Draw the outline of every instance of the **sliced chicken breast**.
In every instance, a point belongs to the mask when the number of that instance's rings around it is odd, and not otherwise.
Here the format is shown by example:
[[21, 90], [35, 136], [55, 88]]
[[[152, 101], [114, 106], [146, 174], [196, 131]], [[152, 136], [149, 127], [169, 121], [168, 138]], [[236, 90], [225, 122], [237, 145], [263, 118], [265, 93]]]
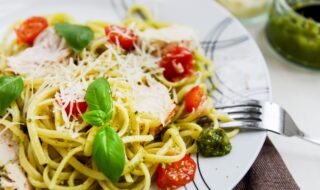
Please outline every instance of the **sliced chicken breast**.
[[180, 26], [174, 25], [176, 26], [172, 26], [159, 29], [150, 29], [143, 31], [145, 32], [140, 33], [140, 37], [142, 41], [146, 42], [157, 51], [162, 51], [172, 46], [176, 46], [178, 45], [186, 48], [192, 51], [198, 48], [199, 46], [199, 41], [196, 36], [197, 36], [194, 30], [190, 28], [184, 26]]
[[21, 74], [29, 75], [33, 76], [38, 77], [46, 76], [52, 74], [56, 69], [59, 63], [66, 63], [71, 52], [71, 49], [67, 45], [64, 39], [58, 35], [52, 27], [49, 27], [37, 36], [34, 43], [32, 47], [27, 48], [21, 52], [17, 55], [8, 58], [8, 64], [11, 69], [14, 73]]
[[[135, 85], [133, 87], [133, 91], [135, 99], [134, 104], [135, 110], [139, 113], [143, 113], [153, 115], [151, 116], [160, 122], [157, 126], [150, 126], [157, 128], [165, 126], [171, 121], [171, 119], [175, 114], [176, 106], [175, 102], [171, 99], [169, 91], [164, 85], [154, 79], [148, 79], [147, 84]], [[150, 129], [151, 133], [155, 133], [161, 130], [154, 129]]]
[[[19, 147], [17, 142], [13, 140], [11, 131], [7, 130], [7, 131], [3, 133], [0, 137], [0, 189], [9, 190], [28, 190], [32, 189], [32, 188], [28, 182], [27, 178], [25, 174], [22, 169], [18, 160], [18, 155]], [[0, 131], [3, 130], [3, 127], [0, 127]]]

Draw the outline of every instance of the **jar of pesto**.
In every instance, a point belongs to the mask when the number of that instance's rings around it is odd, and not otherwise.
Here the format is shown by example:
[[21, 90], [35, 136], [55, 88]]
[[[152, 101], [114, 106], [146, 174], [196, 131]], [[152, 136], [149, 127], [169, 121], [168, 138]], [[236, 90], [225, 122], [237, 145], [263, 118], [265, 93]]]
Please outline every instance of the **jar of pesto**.
[[271, 9], [268, 23], [266, 27], [266, 31], [267, 39], [276, 51], [292, 62], [308, 67], [320, 69], [320, 0], [275, 0]]

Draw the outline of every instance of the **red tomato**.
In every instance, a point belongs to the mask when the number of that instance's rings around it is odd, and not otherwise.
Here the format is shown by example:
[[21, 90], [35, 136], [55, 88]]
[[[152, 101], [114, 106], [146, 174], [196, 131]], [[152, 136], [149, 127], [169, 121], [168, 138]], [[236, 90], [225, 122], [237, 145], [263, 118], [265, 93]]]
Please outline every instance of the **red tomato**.
[[185, 155], [185, 157], [179, 161], [174, 163], [168, 164], [164, 167], [160, 164], [157, 169], [157, 184], [159, 188], [177, 188], [182, 186], [188, 183], [193, 180], [195, 175], [196, 169], [196, 164], [189, 155]]
[[113, 25], [111, 25], [105, 28], [105, 33], [108, 38], [108, 40], [114, 44], [119, 44], [121, 47], [122, 48], [128, 51], [134, 49], [134, 45], [137, 39], [137, 38], [133, 31], [127, 29], [127, 28], [119, 26]]
[[190, 113], [198, 108], [200, 105], [206, 98], [207, 97], [203, 89], [202, 89], [198, 86], [197, 86], [193, 88], [186, 94], [185, 99], [185, 110], [189, 113]]
[[194, 71], [193, 55], [192, 54], [189, 50], [183, 47], [182, 47], [177, 46], [167, 52], [160, 62], [160, 66], [165, 69], [164, 70], [164, 77], [168, 80], [172, 82], [174, 82], [180, 80], [184, 78], [192, 75]]
[[18, 42], [26, 43], [27, 44], [32, 45], [35, 39], [42, 31], [48, 27], [48, 23], [46, 19], [47, 18], [35, 16], [30, 18], [29, 18], [22, 23], [15, 31], [18, 38]]
[[69, 115], [71, 111], [71, 113], [73, 116], [77, 116], [82, 114], [87, 111], [88, 106], [86, 102], [73, 102], [72, 105], [72, 111], [71, 108], [71, 104], [69, 103], [65, 109], [65, 110], [67, 114], [68, 115]]

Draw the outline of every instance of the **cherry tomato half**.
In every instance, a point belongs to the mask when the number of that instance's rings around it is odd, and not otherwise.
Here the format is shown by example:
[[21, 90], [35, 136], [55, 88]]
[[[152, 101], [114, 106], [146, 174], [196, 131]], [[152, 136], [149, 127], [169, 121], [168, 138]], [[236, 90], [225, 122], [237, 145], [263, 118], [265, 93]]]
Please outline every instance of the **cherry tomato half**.
[[124, 27], [113, 25], [111, 25], [105, 28], [105, 33], [108, 38], [109, 41], [114, 44], [119, 44], [121, 48], [125, 49], [127, 51], [134, 49], [134, 45], [137, 39], [137, 38], [133, 31], [128, 29]]
[[185, 157], [179, 161], [174, 163], [168, 164], [164, 167], [160, 164], [157, 169], [157, 179], [156, 181], [159, 188], [177, 188], [182, 186], [188, 183], [193, 180], [195, 175], [196, 169], [196, 164], [193, 160], [189, 155], [185, 155]]
[[192, 54], [189, 50], [183, 47], [181, 47], [177, 46], [167, 52], [160, 62], [160, 67], [164, 68], [164, 77], [168, 80], [172, 82], [178, 81], [184, 78], [192, 75], [194, 71], [193, 55]]
[[198, 86], [196, 86], [193, 88], [186, 94], [185, 99], [185, 110], [189, 113], [190, 113], [198, 108], [201, 104], [206, 98], [207, 96], [204, 91], [203, 89]]
[[18, 42], [26, 43], [27, 44], [32, 45], [35, 39], [42, 31], [48, 27], [48, 21], [43, 17], [34, 16], [25, 20], [15, 31], [18, 38]]
[[68, 115], [72, 114], [74, 116], [78, 116], [86, 112], [86, 111], [88, 107], [87, 103], [85, 101], [83, 102], [73, 102], [72, 105], [72, 111], [71, 108], [71, 104], [69, 103], [65, 109], [65, 110], [67, 114]]

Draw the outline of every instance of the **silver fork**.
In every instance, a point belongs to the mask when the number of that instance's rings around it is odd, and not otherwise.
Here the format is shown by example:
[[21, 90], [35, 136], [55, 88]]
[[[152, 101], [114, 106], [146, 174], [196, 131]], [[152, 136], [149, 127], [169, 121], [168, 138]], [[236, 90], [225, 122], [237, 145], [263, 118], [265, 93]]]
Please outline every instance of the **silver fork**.
[[290, 137], [295, 136], [315, 144], [320, 145], [320, 140], [312, 137], [299, 129], [289, 114], [282, 108], [278, 105], [274, 103], [270, 102], [262, 102], [254, 100], [249, 100], [235, 104], [224, 106], [219, 106], [215, 108], [221, 112], [227, 113], [233, 120], [229, 122], [220, 124], [220, 128], [236, 128], [250, 130], [263, 130], [273, 132], [282, 135]]

